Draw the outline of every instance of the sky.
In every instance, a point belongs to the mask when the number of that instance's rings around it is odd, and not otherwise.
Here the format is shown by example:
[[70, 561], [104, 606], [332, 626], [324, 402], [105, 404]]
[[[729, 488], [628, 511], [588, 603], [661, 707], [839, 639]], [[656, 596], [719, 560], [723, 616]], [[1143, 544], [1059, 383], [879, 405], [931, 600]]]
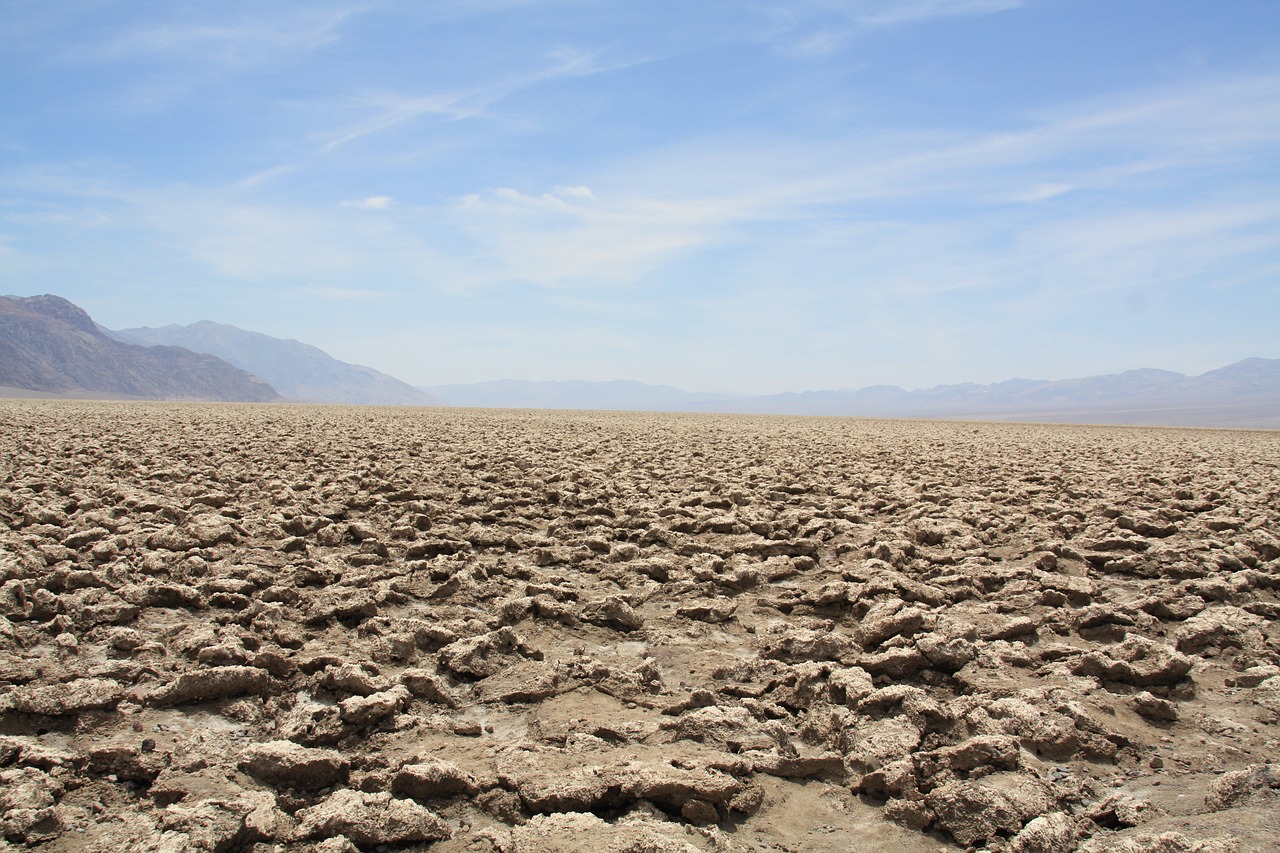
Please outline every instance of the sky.
[[304, 3], [231, 0], [4, 0], [0, 62], [0, 293], [64, 295], [111, 329], [211, 320], [303, 342], [418, 385], [513, 379], [636, 380], [704, 391], [751, 393], [1081, 376], [1151, 366], [1195, 375], [1249, 356], [1280, 357], [1280, 2], [1264, 0], [316, 0]]

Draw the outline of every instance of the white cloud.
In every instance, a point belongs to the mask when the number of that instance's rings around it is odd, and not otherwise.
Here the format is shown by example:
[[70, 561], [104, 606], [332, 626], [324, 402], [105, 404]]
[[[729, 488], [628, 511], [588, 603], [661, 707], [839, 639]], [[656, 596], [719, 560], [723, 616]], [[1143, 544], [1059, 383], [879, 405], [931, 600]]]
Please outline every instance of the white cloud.
[[773, 23], [771, 38], [782, 40], [785, 52], [796, 57], [823, 56], [837, 51], [849, 40], [861, 34], [884, 28], [920, 24], [940, 19], [983, 16], [1017, 9], [1025, 5], [1024, 0], [807, 0], [773, 8], [770, 19]]
[[384, 291], [328, 286], [308, 286], [295, 291], [296, 295], [302, 298], [318, 298], [335, 301], [362, 301], [380, 298], [390, 295]]
[[882, 26], [912, 23], [943, 18], [980, 16], [1007, 11], [1024, 6], [1023, 0], [893, 0], [893, 2], [875, 2], [854, 4], [848, 14], [855, 21], [866, 26]]
[[341, 206], [360, 209], [385, 210], [392, 204], [392, 197], [384, 195], [379, 195], [356, 200], [347, 200], [340, 202]]
[[600, 63], [600, 53], [561, 49], [547, 56], [543, 67], [525, 71], [472, 87], [423, 95], [406, 95], [381, 92], [370, 93], [356, 100], [350, 107], [353, 111], [374, 112], [372, 116], [350, 124], [332, 133], [322, 147], [323, 151], [331, 151], [363, 137], [379, 133], [421, 116], [436, 115], [453, 122], [485, 115], [490, 107], [526, 89], [562, 79], [588, 76], [637, 64], [638, 60], [609, 63]]
[[[54, 227], [129, 230], [134, 243], [176, 253], [212, 278], [289, 288], [291, 298], [369, 300], [380, 294], [432, 293], [475, 303], [516, 281], [523, 298], [565, 305], [566, 315], [624, 327], [618, 312], [681, 322], [705, 317], [709, 340], [767, 340], [858, 358], [850, 336], [891, 348], [919, 333], [940, 350], [992, 329], [1013, 336], [1053, 319], [1098, 312], [1099, 298], [1146, 288], [1156, 293], [1205, 280], [1250, 282], [1280, 248], [1280, 211], [1274, 178], [1237, 179], [1280, 140], [1280, 118], [1251, 114], [1278, 89], [1277, 77], [1256, 77], [1185, 89], [1144, 92], [1040, 114], [1016, 128], [985, 133], [899, 132], [820, 143], [759, 136], [702, 138], [548, 179], [546, 189], [500, 185], [444, 199], [355, 195], [336, 205], [269, 201], [284, 189], [268, 179], [224, 187], [157, 186], [133, 189], [95, 176], [92, 163], [76, 171], [31, 176], [21, 193], [58, 197], [43, 213], [101, 211], [104, 217]], [[491, 321], [468, 320], [464, 338]], [[376, 282], [376, 292], [352, 283]]]
[[110, 62], [141, 57], [175, 59], [184, 64], [196, 62], [230, 68], [274, 62], [293, 52], [313, 50], [337, 40], [340, 27], [361, 7], [327, 8], [309, 6], [279, 7], [266, 16], [256, 6], [251, 16], [238, 15], [223, 8], [209, 9], [209, 15], [202, 19], [198, 7], [170, 7], [167, 19], [140, 24], [128, 20], [117, 36], [77, 43], [62, 57], [63, 61], [89, 61]]

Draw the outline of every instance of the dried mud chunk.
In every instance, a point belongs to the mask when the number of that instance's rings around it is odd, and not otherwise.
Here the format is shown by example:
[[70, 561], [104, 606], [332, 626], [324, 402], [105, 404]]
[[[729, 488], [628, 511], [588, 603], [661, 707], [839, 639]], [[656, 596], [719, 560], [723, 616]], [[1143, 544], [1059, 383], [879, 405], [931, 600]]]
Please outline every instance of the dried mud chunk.
[[1280, 715], [1280, 676], [1273, 676], [1262, 681], [1251, 693], [1251, 699], [1254, 703], [1276, 715]]
[[1274, 676], [1280, 675], [1280, 667], [1270, 664], [1260, 664], [1248, 668], [1234, 675], [1227, 677], [1225, 686], [1251, 688], [1256, 687]]
[[25, 619], [30, 613], [31, 608], [25, 586], [20, 580], [9, 580], [0, 585], [0, 616], [8, 618]]
[[1011, 841], [1009, 847], [1010, 853], [1071, 853], [1076, 847], [1080, 832], [1075, 821], [1065, 812], [1054, 812], [1032, 819]]
[[200, 542], [192, 535], [175, 526], [170, 526], [156, 531], [147, 538], [146, 543], [149, 548], [154, 549], [173, 551], [188, 551], [200, 547]]
[[592, 814], [568, 813], [535, 816], [526, 825], [511, 829], [511, 845], [508, 849], [515, 851], [559, 851], [563, 853], [591, 853], [596, 850], [612, 853], [700, 853], [705, 847], [688, 843], [683, 828], [666, 822], [660, 823], [648, 819], [626, 820], [611, 824]]
[[933, 827], [948, 832], [961, 844], [969, 845], [983, 842], [1000, 834], [1017, 833], [1034, 818], [1052, 810], [1056, 802], [1046, 789], [1034, 780], [1020, 774], [1001, 774], [976, 781], [955, 780], [946, 783], [927, 794], [924, 802], [934, 816]]
[[324, 788], [346, 780], [349, 769], [349, 761], [334, 750], [308, 748], [289, 741], [273, 741], [251, 745], [241, 754], [237, 766], [246, 773], [269, 784], [284, 785], [301, 788]]
[[603, 768], [596, 766], [581, 766], [559, 773], [532, 774], [516, 779], [514, 787], [529, 811], [540, 813], [573, 812], [587, 812], [613, 805], [618, 799], [620, 791], [614, 781]]
[[1176, 684], [1191, 671], [1192, 660], [1170, 646], [1140, 637], [1131, 635], [1122, 643], [1107, 650], [1087, 653], [1072, 665], [1072, 674], [1096, 677], [1101, 680], [1128, 684], [1139, 687], [1168, 686]]
[[979, 619], [976, 628], [979, 638], [986, 641], [1007, 640], [1035, 635], [1044, 620], [1037, 616], [1019, 616], [991, 615]]
[[[443, 555], [452, 555], [471, 550], [472, 545], [469, 541], [432, 537], [417, 541], [407, 546], [405, 550], [405, 559], [410, 560], [427, 559]], [[541, 563], [537, 563], [535, 555], [535, 564], [544, 565]]]
[[942, 774], [974, 775], [980, 773], [1018, 770], [1021, 766], [1022, 760], [1018, 740], [1012, 736], [991, 735], [974, 737], [962, 743], [919, 754], [914, 758], [920, 777], [926, 779]]
[[186, 532], [195, 539], [200, 547], [208, 548], [218, 544], [233, 543], [237, 540], [239, 534], [227, 518], [216, 514], [201, 514], [188, 519], [184, 527]]
[[1134, 709], [1139, 715], [1153, 722], [1174, 722], [1179, 718], [1176, 706], [1167, 700], [1157, 697], [1146, 691], [1142, 691], [1134, 696], [1131, 701]]
[[761, 726], [744, 707], [711, 706], [691, 710], [672, 720], [663, 722], [660, 728], [672, 732], [678, 740], [693, 740], [703, 743], [727, 747], [730, 742], [741, 742], [749, 738], [751, 734], [761, 732]]
[[853, 666], [834, 668], [827, 681], [831, 701], [853, 708], [864, 698], [874, 691], [874, 684], [870, 673], [860, 667]]
[[389, 793], [367, 793], [344, 789], [336, 792], [325, 801], [300, 813], [298, 835], [302, 838], [318, 839], [343, 836], [362, 847], [436, 841], [449, 838], [451, 833], [447, 825], [436, 815], [412, 800], [395, 798]]
[[407, 669], [400, 675], [400, 681], [415, 697], [448, 707], [457, 707], [459, 703], [450, 692], [444, 679], [425, 669]]
[[801, 629], [789, 633], [768, 643], [762, 653], [762, 657], [795, 663], [806, 661], [837, 661], [855, 658], [858, 649], [851, 638], [838, 634]]
[[754, 770], [781, 778], [796, 779], [826, 778], [833, 779], [843, 778], [846, 774], [845, 763], [843, 756], [833, 752], [823, 752], [816, 755], [790, 755], [776, 754], [764, 759], [757, 760], [754, 765]]
[[204, 608], [205, 599], [202, 593], [194, 587], [179, 583], [169, 582], [141, 585], [129, 585], [120, 588], [117, 592], [124, 600], [141, 607], [180, 608]]
[[456, 641], [439, 650], [437, 657], [441, 665], [455, 674], [480, 678], [490, 676], [523, 659], [529, 658], [540, 660], [543, 655], [525, 644], [512, 628], [504, 627], [493, 632]]
[[614, 769], [615, 775], [622, 780], [623, 791], [626, 795], [679, 809], [692, 800], [699, 800], [714, 804], [727, 804], [746, 788], [744, 783], [725, 773], [709, 768], [688, 768], [665, 763], [627, 762]]
[[1079, 848], [1082, 853], [1243, 853], [1240, 847], [1233, 839], [1219, 840], [1206, 840], [1190, 839], [1181, 833], [1171, 831], [1158, 834], [1142, 833], [1122, 839], [1103, 837], [1091, 839]]
[[908, 676], [928, 668], [929, 662], [920, 649], [912, 647], [890, 649], [873, 655], [866, 655], [857, 660], [860, 667], [874, 675], [884, 675], [896, 678]]
[[177, 680], [145, 697], [147, 704], [155, 706], [168, 706], [210, 701], [244, 695], [263, 695], [271, 689], [271, 675], [263, 669], [247, 666], [226, 666], [212, 668], [180, 675]]
[[49, 841], [61, 834], [64, 826], [54, 807], [64, 791], [64, 785], [52, 776], [30, 766], [0, 770], [0, 817], [3, 837], [35, 844]]
[[916, 647], [927, 661], [929, 667], [945, 672], [957, 672], [978, 656], [978, 647], [966, 637], [948, 636], [938, 633], [929, 633], [916, 638]]
[[319, 591], [312, 595], [307, 607], [307, 621], [312, 624], [319, 624], [334, 618], [343, 621], [363, 620], [377, 615], [378, 609], [377, 602], [372, 592], [368, 590], [342, 586], [332, 586]]
[[865, 649], [874, 649], [886, 640], [899, 635], [910, 635], [915, 633], [923, 626], [925, 613], [919, 607], [907, 606], [900, 600], [889, 600], [875, 603], [866, 614], [858, 628], [858, 640]]
[[[250, 808], [242, 804], [217, 800], [205, 800], [190, 806], [175, 804], [167, 807], [160, 815], [161, 825], [166, 832], [160, 841], [168, 840], [180, 849], [213, 851], [211, 853], [227, 853], [239, 849], [252, 840], [253, 834], [246, 825], [246, 816]], [[173, 838], [171, 834], [187, 836], [181, 840]]]
[[1187, 620], [1176, 632], [1175, 639], [1178, 650], [1187, 653], [1195, 653], [1210, 647], [1234, 646], [1240, 648], [1263, 645], [1261, 629], [1265, 627], [1267, 622], [1264, 618], [1235, 607], [1218, 605], [1209, 607], [1201, 613]]
[[1162, 523], [1150, 520], [1122, 515], [1116, 518], [1116, 526], [1122, 529], [1128, 530], [1142, 536], [1158, 538], [1166, 538], [1179, 532], [1177, 525], [1172, 523]]
[[0, 767], [15, 764], [29, 766], [48, 771], [58, 767], [77, 765], [80, 758], [79, 754], [45, 744], [35, 737], [23, 736], [0, 736]]
[[1004, 733], [1018, 738], [1023, 745], [1046, 757], [1062, 760], [1075, 754], [1079, 746], [1074, 719], [1050, 711], [1017, 697], [1006, 697], [987, 702], [966, 712], [965, 720], [973, 730], [988, 734]]
[[339, 703], [340, 715], [343, 722], [355, 726], [365, 726], [400, 712], [406, 707], [411, 699], [411, 693], [402, 685], [398, 685], [390, 690], [363, 697], [358, 696], [346, 699]]
[[635, 631], [643, 627], [644, 619], [620, 596], [609, 596], [600, 600], [586, 603], [577, 616], [583, 621], [625, 632]]
[[722, 601], [709, 600], [693, 602], [679, 607], [676, 611], [677, 617], [716, 624], [727, 621], [733, 617], [737, 606], [736, 602], [727, 599]]
[[1083, 815], [1101, 826], [1113, 829], [1117, 828], [1138, 826], [1149, 821], [1161, 813], [1150, 803], [1122, 792], [1116, 792], [1090, 807]]
[[138, 748], [115, 745], [92, 748], [88, 753], [86, 766], [89, 772], [98, 775], [114, 774], [120, 779], [137, 782], [148, 785], [152, 783], [165, 767], [166, 758], [153, 751], [145, 752]]
[[79, 551], [104, 538], [111, 535], [110, 531], [101, 527], [94, 527], [88, 529], [77, 531], [70, 534], [62, 540], [62, 544], [67, 548]]
[[570, 677], [563, 666], [541, 661], [525, 661], [509, 667], [479, 682], [477, 694], [480, 702], [528, 703], [540, 701], [573, 689], [581, 683]]
[[344, 663], [337, 666], [328, 666], [317, 679], [321, 687], [340, 693], [366, 696], [389, 689], [392, 685], [392, 681], [375, 670], [353, 663]]
[[1213, 783], [1205, 799], [1206, 810], [1213, 812], [1219, 811], [1239, 805], [1264, 800], [1274, 801], [1280, 798], [1280, 764], [1256, 764], [1244, 770], [1227, 773]]
[[393, 793], [420, 801], [463, 794], [474, 795], [480, 790], [476, 778], [450, 761], [432, 759], [402, 767], [393, 780], [391, 789]]
[[911, 755], [920, 744], [922, 736], [920, 729], [909, 721], [898, 717], [893, 717], [880, 720], [869, 720], [859, 724], [849, 733], [848, 741], [851, 748], [848, 757], [849, 763], [863, 773], [868, 773]]
[[125, 689], [115, 681], [99, 678], [83, 678], [60, 684], [44, 685], [26, 685], [12, 688], [9, 692], [0, 697], [0, 713], [14, 712], [51, 716], [71, 715], [90, 710], [103, 710], [113, 708], [125, 697]]

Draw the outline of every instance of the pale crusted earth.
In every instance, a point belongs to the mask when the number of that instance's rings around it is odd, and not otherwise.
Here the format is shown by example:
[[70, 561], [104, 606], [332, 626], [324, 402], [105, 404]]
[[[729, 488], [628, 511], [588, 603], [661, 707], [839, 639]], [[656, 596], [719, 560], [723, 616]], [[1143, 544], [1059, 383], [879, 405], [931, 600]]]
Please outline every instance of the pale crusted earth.
[[1280, 433], [712, 416], [0, 401], [0, 849], [131, 851], [850, 851], [1253, 851], [1280, 847]]

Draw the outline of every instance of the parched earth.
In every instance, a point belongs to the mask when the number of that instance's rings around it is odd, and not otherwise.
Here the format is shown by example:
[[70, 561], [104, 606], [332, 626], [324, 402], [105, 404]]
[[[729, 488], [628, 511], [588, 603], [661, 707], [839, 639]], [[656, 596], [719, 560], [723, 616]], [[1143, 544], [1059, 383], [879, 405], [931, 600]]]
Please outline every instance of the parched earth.
[[712, 416], [314, 407], [0, 401], [0, 849], [171, 851], [818, 851], [1249, 851], [1278, 849], [1280, 821], [1280, 433]]

